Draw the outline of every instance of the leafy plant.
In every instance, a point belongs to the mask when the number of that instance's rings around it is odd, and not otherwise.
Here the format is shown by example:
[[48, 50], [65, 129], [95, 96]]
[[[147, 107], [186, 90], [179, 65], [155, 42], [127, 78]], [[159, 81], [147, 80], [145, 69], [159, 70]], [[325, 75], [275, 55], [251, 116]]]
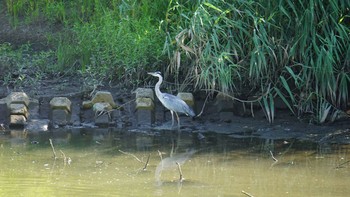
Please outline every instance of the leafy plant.
[[[326, 1], [315, 0], [307, 3], [290, 1], [226, 1], [205, 0], [196, 2], [195, 6], [188, 6], [186, 2], [171, 2], [167, 13], [169, 24], [172, 17], [178, 21], [169, 29], [173, 28], [166, 41], [165, 50], [172, 59], [168, 71], [176, 75], [185, 71], [191, 73], [189, 78], [194, 84], [197, 89], [218, 90], [225, 92], [235, 92], [239, 95], [249, 97], [249, 95], [261, 94], [261, 104], [269, 121], [272, 122], [274, 117], [274, 100], [276, 96], [280, 97], [291, 111], [298, 116], [302, 116], [306, 113], [312, 113], [317, 122], [322, 123], [335, 111], [346, 108], [349, 99], [350, 69], [349, 36], [350, 26], [343, 21], [350, 21], [349, 13], [350, 3], [346, 1]], [[271, 92], [266, 95], [263, 90], [271, 85]]]

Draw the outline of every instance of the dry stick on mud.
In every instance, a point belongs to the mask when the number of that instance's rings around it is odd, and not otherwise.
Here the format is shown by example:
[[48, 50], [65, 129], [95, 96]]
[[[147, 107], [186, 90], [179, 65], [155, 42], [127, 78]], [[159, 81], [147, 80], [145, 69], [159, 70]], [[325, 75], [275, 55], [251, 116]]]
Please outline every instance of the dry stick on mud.
[[160, 161], [161, 166], [161, 170], [159, 174], [159, 178], [161, 176], [161, 172], [162, 172], [164, 166], [163, 165], [162, 159], [163, 160], [161, 151], [157, 150], [159, 157], [160, 155], [160, 159], [161, 163]]
[[138, 158], [138, 157], [133, 154], [126, 152], [125, 152], [121, 150], [117, 150], [120, 152], [126, 155], [132, 156], [133, 157], [138, 161], [142, 163], [145, 163]]
[[174, 162], [177, 164], [180, 176], [179, 181], [182, 182], [183, 180], [183, 176], [180, 164], [178, 162]]
[[275, 162], [279, 162], [278, 161], [274, 156], [271, 150], [270, 149], [270, 153], [272, 158]]
[[270, 83], [265, 93], [261, 95], [257, 98], [253, 100], [242, 100], [228, 94], [218, 90], [210, 89], [202, 89], [200, 90], [207, 91], [211, 91], [223, 94], [223, 95], [228, 97], [232, 99], [232, 100], [236, 100], [243, 103], [252, 103], [260, 101], [263, 97], [267, 95], [270, 91], [271, 84]]
[[[250, 103], [251, 105], [251, 112], [254, 118], [253, 105], [254, 102], [259, 102], [264, 96], [268, 95], [268, 94], [270, 91], [271, 84], [270, 83], [265, 93], [261, 95], [256, 99], [252, 100], [242, 100], [228, 94], [218, 90], [208, 89], [202, 89], [200, 90], [206, 91], [210, 91], [220, 93], [232, 99], [233, 100], [240, 101], [238, 102], [245, 103]], [[202, 111], [195, 117], [199, 117], [202, 113], [204, 108], [205, 103], [204, 104], [202, 108]], [[206, 102], [207, 99], [209, 95], [208, 95], [205, 101]]]
[[350, 163], [350, 160], [346, 161], [342, 163], [335, 167], [336, 169], [343, 168], [345, 164], [346, 164]]
[[254, 197], [254, 196], [242, 190], [242, 193], [250, 197]]
[[57, 159], [56, 153], [53, 145], [52, 139], [49, 139], [50, 144], [54, 155], [54, 159]]
[[145, 171], [148, 165], [150, 157], [150, 154], [149, 154], [146, 162], [143, 168], [143, 171]]
[[70, 157], [66, 157], [65, 153], [61, 150], [60, 151], [63, 156], [64, 165], [66, 166], [67, 164], [70, 165], [72, 160], [71, 159]]
[[66, 165], [67, 158], [66, 157], [66, 156], [62, 150], [60, 150], [61, 154], [62, 154], [63, 158], [64, 165]]
[[201, 112], [195, 117], [200, 117], [202, 114], [204, 110], [207, 100], [208, 99], [210, 94], [208, 94], [206, 98], [202, 107]]
[[163, 160], [162, 155], [162, 153], [158, 150], [157, 149], [158, 155], [160, 156], [161, 162]]

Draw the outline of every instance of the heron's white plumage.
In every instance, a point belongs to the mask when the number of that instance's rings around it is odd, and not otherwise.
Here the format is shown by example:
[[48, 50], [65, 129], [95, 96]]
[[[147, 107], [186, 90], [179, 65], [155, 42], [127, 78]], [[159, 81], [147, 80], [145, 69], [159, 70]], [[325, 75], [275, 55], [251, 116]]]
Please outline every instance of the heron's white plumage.
[[176, 115], [177, 116], [178, 126], [180, 126], [180, 122], [177, 113], [183, 113], [194, 118], [195, 114], [193, 111], [183, 100], [176, 96], [169, 94], [160, 92], [160, 86], [163, 80], [163, 79], [160, 72], [151, 72], [147, 74], [149, 74], [153, 76], [160, 78], [159, 79], [155, 86], [155, 89], [156, 95], [161, 102], [164, 106], [165, 107], [171, 111], [172, 117], [172, 126], [174, 123], [173, 111]]

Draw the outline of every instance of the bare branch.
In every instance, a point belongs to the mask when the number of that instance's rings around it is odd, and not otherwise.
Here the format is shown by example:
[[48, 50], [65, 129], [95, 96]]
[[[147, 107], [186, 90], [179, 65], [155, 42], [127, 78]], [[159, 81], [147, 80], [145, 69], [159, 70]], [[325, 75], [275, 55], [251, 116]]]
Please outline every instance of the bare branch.
[[56, 153], [53, 145], [52, 139], [49, 139], [50, 144], [54, 155], [54, 159], [57, 159]]
[[180, 164], [178, 162], [174, 162], [177, 164], [180, 176], [179, 181], [182, 182], [183, 180], [183, 176]]
[[133, 157], [138, 161], [142, 163], [146, 163], [142, 161], [138, 158], [138, 157], [133, 154], [126, 152], [125, 152], [121, 150], [117, 150], [120, 152], [126, 155], [132, 156]]
[[250, 197], [254, 197], [254, 196], [242, 190], [242, 193]]

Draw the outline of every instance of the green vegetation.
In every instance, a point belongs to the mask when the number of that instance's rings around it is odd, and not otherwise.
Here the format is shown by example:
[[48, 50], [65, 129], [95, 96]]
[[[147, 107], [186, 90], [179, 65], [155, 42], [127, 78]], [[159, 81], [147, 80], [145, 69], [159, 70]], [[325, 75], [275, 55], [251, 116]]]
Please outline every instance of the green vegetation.
[[[137, 85], [143, 77], [142, 72], [152, 70], [161, 70], [174, 76], [175, 83], [181, 81], [184, 87], [190, 83], [195, 90], [220, 91], [246, 100], [251, 97], [257, 97], [270, 123], [274, 120], [276, 99], [282, 100], [292, 113], [299, 117], [310, 114], [313, 121], [320, 123], [334, 119], [349, 106], [350, 69], [350, 2], [345, 0], [327, 1], [316, 0], [308, 1], [287, 1], [203, 0], [194, 1], [184, 0], [151, 1], [129, 0], [79, 0], [75, 1], [57, 0], [6, 0], [6, 7], [14, 27], [22, 22], [31, 23], [41, 20], [51, 25], [61, 25], [65, 30], [59, 35], [52, 35], [51, 44], [56, 47], [50, 52], [33, 52], [29, 67], [35, 67], [41, 73], [37, 78], [50, 74], [66, 72], [87, 74], [99, 80], [130, 80]], [[0, 50], [5, 51], [0, 57], [0, 62], [9, 61], [21, 67], [21, 56], [28, 53], [30, 47], [11, 50], [11, 46], [1, 45]], [[5, 77], [4, 83], [11, 82]], [[45, 67], [48, 63], [52, 65]]]
[[326, 118], [335, 119], [348, 103], [350, 83], [350, 3], [346, 1], [268, 1], [214, 1], [201, 1], [194, 8], [185, 4], [179, 6], [177, 2], [172, 3], [167, 15], [178, 17], [167, 43], [168, 49], [172, 58], [171, 67], [177, 74], [183, 71], [190, 73], [191, 79], [197, 88], [201, 89], [218, 90], [230, 93], [243, 98], [247, 98], [251, 96], [259, 96], [259, 101], [266, 114], [268, 120], [273, 123], [275, 111], [275, 99], [280, 98], [294, 114], [300, 117], [307, 113], [311, 113], [315, 121], [320, 123], [325, 122]]
[[47, 66], [50, 65], [55, 65], [53, 60], [54, 56], [54, 52], [50, 50], [48, 51], [43, 51], [35, 52], [31, 50], [30, 45], [26, 44], [22, 45], [19, 49], [15, 49], [8, 43], [0, 44], [0, 65], [1, 71], [0, 76], [3, 80], [3, 84], [12, 85], [15, 87], [23, 86], [23, 83], [27, 83], [28, 85], [32, 85], [49, 75], [53, 74], [53, 72], [57, 70], [54, 66]]

